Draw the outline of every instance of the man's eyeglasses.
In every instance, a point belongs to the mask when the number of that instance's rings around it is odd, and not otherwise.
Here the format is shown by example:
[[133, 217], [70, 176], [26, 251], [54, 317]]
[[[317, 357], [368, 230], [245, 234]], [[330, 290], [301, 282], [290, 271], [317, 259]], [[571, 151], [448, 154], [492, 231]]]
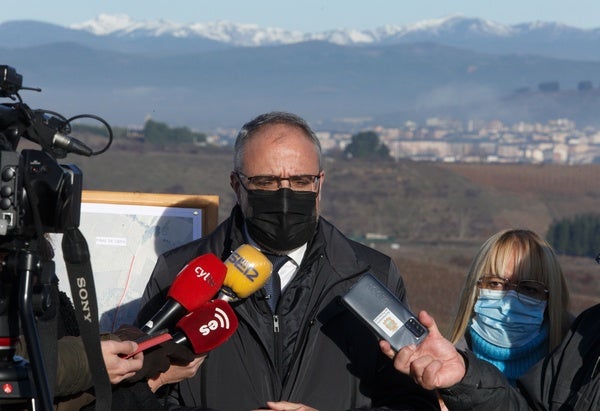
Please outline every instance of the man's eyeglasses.
[[316, 191], [318, 181], [321, 175], [298, 175], [290, 176], [285, 178], [272, 175], [266, 175], [248, 176], [238, 171], [236, 173], [240, 179], [240, 180], [245, 179], [250, 187], [262, 190], [267, 190], [272, 191], [277, 190], [282, 187], [282, 182], [287, 180], [291, 189], [297, 191]]
[[533, 298], [537, 300], [544, 301], [548, 299], [548, 290], [543, 283], [533, 280], [522, 280], [516, 283], [512, 282], [505, 278], [497, 276], [484, 276], [477, 281], [477, 286], [479, 289], [500, 290], [508, 291], [509, 290], [515, 290], [518, 295], [522, 295]]

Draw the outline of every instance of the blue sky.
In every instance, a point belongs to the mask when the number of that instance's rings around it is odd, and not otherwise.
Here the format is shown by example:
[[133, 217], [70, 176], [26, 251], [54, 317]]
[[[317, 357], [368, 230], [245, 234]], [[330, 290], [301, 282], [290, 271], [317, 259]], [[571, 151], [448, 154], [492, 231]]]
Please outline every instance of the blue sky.
[[0, 0], [2, 7], [0, 22], [25, 19], [42, 21], [67, 26], [89, 20], [102, 13], [114, 14], [123, 13], [136, 20], [156, 20], [161, 19], [184, 23], [224, 20], [237, 23], [250, 23], [265, 27], [273, 27], [310, 32], [315, 32], [339, 28], [372, 29], [386, 24], [405, 25], [428, 19], [433, 19], [455, 14], [486, 19], [505, 24], [512, 24], [535, 21], [554, 21], [581, 28], [600, 28], [600, 1], [594, 0], [373, 0], [210, 0]]

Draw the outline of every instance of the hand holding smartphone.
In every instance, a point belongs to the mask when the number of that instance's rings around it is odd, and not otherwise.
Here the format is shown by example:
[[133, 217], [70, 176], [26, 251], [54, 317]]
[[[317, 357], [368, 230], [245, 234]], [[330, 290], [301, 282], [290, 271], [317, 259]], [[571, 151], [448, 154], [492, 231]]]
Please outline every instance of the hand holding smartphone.
[[420, 323], [415, 315], [383, 284], [368, 272], [341, 298], [343, 303], [356, 315], [379, 337], [389, 342], [392, 348], [396, 351], [407, 345], [418, 344], [424, 340], [428, 333], [427, 328]]

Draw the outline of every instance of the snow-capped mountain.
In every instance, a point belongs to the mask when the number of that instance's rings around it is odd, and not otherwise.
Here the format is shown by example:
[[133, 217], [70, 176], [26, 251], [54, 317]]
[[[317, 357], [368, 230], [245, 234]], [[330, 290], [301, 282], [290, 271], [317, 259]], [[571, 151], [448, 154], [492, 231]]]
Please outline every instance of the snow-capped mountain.
[[[510, 121], [528, 116], [536, 120], [566, 116], [581, 123], [599, 124], [600, 98], [600, 30], [585, 30], [547, 22], [529, 22], [508, 26], [482, 19], [454, 16], [402, 26], [389, 25], [367, 30], [338, 29], [315, 34], [222, 21], [184, 24], [166, 21], [136, 21], [125, 15], [102, 15], [90, 21], [68, 27], [33, 21], [13, 21], [0, 23], [0, 63], [13, 66], [24, 76], [24, 85], [44, 87], [45, 92], [26, 97], [31, 105], [68, 113], [86, 111], [105, 113], [121, 124], [140, 121], [150, 112], [159, 120], [202, 128], [236, 125], [260, 111], [287, 109], [320, 120], [353, 118], [390, 118], [393, 124], [399, 118], [419, 120], [434, 115], [501, 118]], [[565, 103], [557, 104], [554, 96], [537, 92], [540, 85], [547, 82], [559, 85]], [[580, 84], [593, 85], [592, 93], [577, 92]]]
[[510, 26], [483, 19], [465, 17], [460, 15], [453, 15], [443, 18], [426, 20], [408, 25], [388, 25], [368, 30], [338, 29], [315, 33], [306, 33], [278, 28], [266, 28], [251, 24], [240, 24], [224, 21], [183, 24], [165, 20], [145, 21], [137, 21], [124, 14], [111, 15], [103, 13], [94, 19], [70, 26], [73, 30], [82, 30], [100, 36], [138, 37], [143, 36], [157, 37], [168, 36], [176, 38], [203, 38], [238, 46], [259, 46], [287, 44], [309, 41], [325, 41], [340, 45], [353, 45], [386, 43], [450, 37], [471, 38], [483, 37], [490, 38], [521, 38], [529, 33], [551, 33], [555, 36], [572, 35], [598, 37], [600, 31], [578, 29], [557, 23], [539, 22], [526, 23]]
[[455, 15], [440, 19], [427, 20], [406, 26], [388, 25], [370, 30], [337, 29], [316, 33], [306, 33], [278, 28], [265, 28], [252, 24], [240, 24], [224, 21], [183, 24], [164, 20], [148, 21], [136, 21], [123, 14], [114, 15], [102, 14], [94, 19], [70, 26], [71, 29], [82, 30], [101, 36], [115, 35], [120, 36], [151, 36], [155, 37], [168, 36], [180, 38], [199, 37], [239, 46], [260, 46], [280, 44], [289, 44], [307, 41], [325, 41], [340, 45], [375, 44], [405, 37], [422, 35], [437, 36], [465, 31], [472, 35], [507, 36], [519, 31], [508, 26], [481, 19], [470, 19]]
[[134, 52], [174, 54], [193, 52], [200, 52], [233, 47], [253, 47], [287, 45], [314, 41], [325, 42], [342, 46], [381, 46], [427, 42], [493, 54], [527, 54], [549, 57], [600, 61], [600, 29], [580, 29], [553, 22], [531, 22], [514, 25], [505, 25], [483, 19], [454, 15], [443, 18], [427, 20], [407, 25], [388, 25], [367, 30], [341, 29], [312, 33], [224, 21], [209, 22], [179, 23], [165, 20], [137, 21], [124, 14], [111, 15], [102, 13], [94, 19], [67, 27], [32, 21], [16, 21], [0, 23], [0, 41], [9, 46], [24, 47], [44, 45], [56, 42], [74, 42], [82, 45], [130, 53]]
[[239, 46], [258, 46], [274, 44], [287, 44], [305, 41], [309, 38], [300, 32], [274, 28], [262, 28], [257, 25], [249, 24], [238, 24], [225, 21], [183, 24], [164, 20], [150, 21], [136, 21], [123, 14], [115, 15], [101, 14], [97, 18], [78, 24], [74, 24], [70, 28], [76, 30], [83, 30], [99, 36], [146, 37], [157, 37], [168, 36], [176, 38], [203, 38]]

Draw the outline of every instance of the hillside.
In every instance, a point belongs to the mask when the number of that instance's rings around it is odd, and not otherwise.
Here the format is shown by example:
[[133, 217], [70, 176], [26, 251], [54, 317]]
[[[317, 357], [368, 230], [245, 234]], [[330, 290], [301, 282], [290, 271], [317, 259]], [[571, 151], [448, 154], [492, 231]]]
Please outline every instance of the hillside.
[[[343, 46], [321, 41], [259, 47], [229, 47], [203, 52], [190, 51], [164, 55], [157, 51], [171, 44], [173, 52], [184, 46], [174, 39], [159, 46], [157, 37], [150, 40], [155, 52], [127, 51], [132, 43], [102, 37], [87, 41], [84, 35], [79, 42], [66, 41], [73, 33], [52, 42], [52, 35], [40, 45], [19, 48], [0, 46], [2, 58], [23, 75], [24, 85], [42, 87], [43, 93], [23, 93], [24, 100], [32, 107], [56, 111], [68, 117], [83, 113], [92, 113], [102, 117], [112, 124], [129, 125], [142, 124], [146, 116], [175, 125], [184, 125], [207, 132], [238, 126], [259, 113], [277, 109], [298, 113], [322, 130], [333, 129], [353, 132], [358, 128], [398, 125], [398, 119], [421, 122], [430, 117], [450, 117], [458, 119], [496, 119], [509, 123], [519, 121], [534, 122], [567, 117], [581, 127], [599, 125], [600, 94], [594, 80], [600, 70], [600, 62], [544, 57], [534, 54], [497, 54], [459, 47], [429, 42], [352, 46]], [[536, 93], [539, 83], [557, 82], [558, 92]], [[575, 91], [581, 81], [589, 81], [594, 89], [583, 92]], [[50, 65], [40, 66], [39, 61], [53, 61]], [[0, 38], [15, 38], [1, 31]]]
[[[349, 235], [362, 240], [367, 233], [388, 235], [389, 241], [372, 242], [371, 245], [392, 256], [397, 262], [407, 283], [411, 303], [414, 309], [427, 309], [437, 317], [442, 327], [447, 325], [471, 259], [479, 245], [491, 234], [506, 227], [528, 227], [544, 235], [551, 221], [581, 213], [600, 212], [600, 166], [456, 164], [402, 162], [379, 163], [325, 159], [326, 178], [323, 193], [323, 215]], [[97, 158], [69, 157], [67, 162], [77, 163], [84, 172], [84, 188], [97, 190], [203, 194], [219, 195], [220, 199], [219, 220], [225, 219], [235, 200], [229, 185], [229, 175], [232, 165], [232, 153], [227, 150], [195, 148], [180, 152], [151, 151], [139, 148], [135, 150], [112, 149]], [[591, 258], [560, 257], [573, 295], [574, 313], [600, 300], [600, 269]]]

